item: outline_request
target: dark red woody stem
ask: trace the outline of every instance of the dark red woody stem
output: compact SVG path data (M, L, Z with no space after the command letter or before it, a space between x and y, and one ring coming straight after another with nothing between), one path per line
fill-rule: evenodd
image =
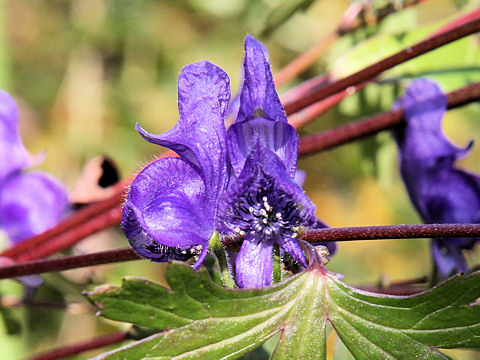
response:
M74 355L87 351L104 347L110 345L120 343L127 340L127 333L123 332L116 332L90 340L82 342L69 346L67 346L39 354L28 359L29 360L53 360L65 358Z
M298 237L311 243L334 241L374 240L377 239L403 239L426 238L446 238L467 237L471 238L480 237L480 224L421 224L417 225L401 225L379 226L356 227L328 228L307 231Z
M124 248L88 254L68 256L30 261L0 268L0 279L16 277L26 275L63 271L78 268L105 264L143 259L142 257L135 252L132 248L128 247L129 248Z
M403 119L403 113L401 109L397 109L382 113L357 121L328 130L303 137L300 139L299 156L305 156L343 144L366 137L384 130L390 129L401 122ZM456 91L446 94L448 102L448 108L451 109L476 101L480 101L480 82L469 85Z
M480 224L424 224L422 225L405 225L329 228L305 231L299 238L311 243L334 241L342 241L388 239L442 238L467 237L480 237ZM36 274L68 270L76 268L142 259L133 249L129 248L118 249L89 254L37 260L0 268L0 279ZM229 238L223 242L227 250L235 251L239 249L242 240Z
M34 236L27 240L2 252L0 256L10 257L18 261L24 261L42 257L51 254L46 247L58 249L61 242L62 249L72 246L75 242L67 232L69 229L78 228L78 232L82 232L82 236L87 236L105 228L118 224L120 217L119 207L122 201L122 195L125 190L126 183L125 181L116 185L115 194L107 199L90 205L77 211L74 215L62 221L55 227L41 234ZM87 227L83 226L86 223L92 224ZM99 213L103 216L99 219L98 217Z
M343 90L347 89L351 86L362 83L371 79L388 69L447 44L480 31L480 17L431 37L392 55L364 69L349 76L333 82L328 85L314 88L312 92L306 94L297 100L284 105L286 113L291 114L300 110L316 102Z

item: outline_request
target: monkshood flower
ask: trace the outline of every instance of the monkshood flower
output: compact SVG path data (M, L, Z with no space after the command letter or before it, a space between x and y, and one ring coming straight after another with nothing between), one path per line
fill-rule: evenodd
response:
M273 248L277 244L303 266L308 265L296 238L303 228L325 226L315 218L315 208L295 181L298 151L298 133L289 125L275 89L269 64L265 57L263 45L248 35L245 41L244 78L236 120L226 132L224 120L230 99L229 78L223 70L209 62L204 61L186 66L178 78L178 89L180 119L173 129L163 134L155 135L148 133L137 125L137 129L147 141L170 148L178 154L180 158L163 158L152 163L140 172L132 184L123 210L122 227L133 248L141 255L155 261L166 261L170 259L188 259L194 255L199 256L194 268L199 268L207 253L209 239L215 230L223 236L235 235L244 239L235 263L237 285L241 287L260 287L269 285L272 280Z
M438 86L434 82L424 79L413 81L408 88L404 97L397 101L397 106L403 107L406 125L395 133L400 152L400 165L401 173L410 197L414 205L425 223L478 223L480 219L480 177L455 167L456 160L468 154L473 142L465 148L459 148L453 145L445 136L441 128L442 118L447 108L447 99ZM432 243L433 258L440 274L445 277L454 272L463 272L467 271L467 265L462 253L462 249L471 249L478 240L469 238L455 238L453 239L434 239Z
M14 243L18 243L31 236L41 233L57 224L68 208L68 197L64 186L58 181L46 173L39 171L24 172L31 163L30 159L20 137L18 125L18 110L14 99L4 91L0 91L0 229L6 233L9 240Z

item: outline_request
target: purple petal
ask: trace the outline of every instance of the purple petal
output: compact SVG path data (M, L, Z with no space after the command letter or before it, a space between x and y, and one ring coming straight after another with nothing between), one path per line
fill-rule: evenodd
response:
M141 171L133 182L123 209L122 227L133 248L143 256L156 261L166 261L170 257L181 258L184 251L190 250L192 246L198 245L206 246L213 230L214 214L215 210L209 206L206 197L204 182L198 171L188 162L180 158L163 158L152 163Z
M18 111L17 106L14 100L9 94L4 91L0 90L0 184L11 173L20 170L28 165L28 156L20 137L18 125Z
M245 41L244 78L240 99L240 105L236 122L230 127L227 136L227 142L229 158L236 176L240 174L246 159L254 146L258 143L276 153L284 163L290 177L294 177L296 169L298 153L298 135L295 129L289 125L275 89L269 63L265 55L265 50L261 43L248 35Z
M285 238L279 237L276 241L278 244L280 246L287 252L300 264L304 267L308 266L303 252L297 240L298 239L289 238Z
M273 240L255 238L254 236L247 234L243 243L240 251L236 259L236 277L237 283L240 288L259 288L271 285L273 272Z
M63 185L58 181L46 173L40 172L30 172L28 173L19 173L8 178L4 183L1 189L0 196L0 227L5 230L10 239L14 242L18 243L27 238L43 232L56 225L68 209L68 199L66 191Z
M229 78L223 70L209 62L204 61L188 65L182 70L178 80L178 92L180 117L176 127L162 134L154 135L145 131L137 125L137 130L147 141L170 148L176 152L196 170L204 180L210 206L215 207L216 197L223 187L226 181L226 134L224 118L230 97Z

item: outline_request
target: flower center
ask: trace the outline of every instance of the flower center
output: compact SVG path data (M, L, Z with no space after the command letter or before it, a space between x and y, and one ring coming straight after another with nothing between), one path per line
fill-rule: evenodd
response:
M268 179L262 179L256 187L251 187L246 191L240 194L231 194L223 212L220 217L224 224L227 234L233 232L243 237L248 234L257 235L261 237L270 237L278 235L294 238L297 237L301 226L306 225L304 219L302 208L301 204L293 199L291 195L275 188L273 181L268 181Z

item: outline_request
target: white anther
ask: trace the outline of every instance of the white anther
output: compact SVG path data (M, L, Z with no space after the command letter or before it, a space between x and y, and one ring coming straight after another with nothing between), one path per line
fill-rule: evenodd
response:
M238 233L243 236L247 233L243 230L242 230Z
M299 235L297 233L293 233L291 236L293 238L295 238Z
M276 212L276 218L280 219L282 216L282 214L278 212L277 214Z
M268 222L268 220L266 218L261 221L265 224L269 223Z
M271 209L270 204L269 206L268 202L264 202L264 204L263 204L265 209L268 211L272 210Z
M265 196L261 199L265 202L269 201L267 200L269 199Z
M295 226L291 229L295 232L298 232L300 228L297 226Z
M261 209L260 212L261 215L265 217L269 216L268 215L265 209Z
M253 207L249 207L249 212L252 213L253 213L254 209Z
M180 252L182 253L181 254L185 255L188 253L184 250Z
M240 233L241 231L242 230L238 227L234 229L235 233Z

